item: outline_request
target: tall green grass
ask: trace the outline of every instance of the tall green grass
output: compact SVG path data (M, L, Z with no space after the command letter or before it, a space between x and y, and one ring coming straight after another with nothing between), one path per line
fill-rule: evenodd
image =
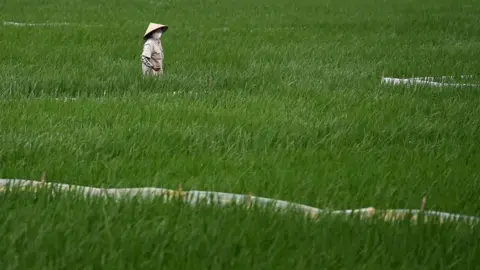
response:
M0 26L0 178L38 179L44 170L49 181L108 187L156 186L160 187L235 192L294 201L322 208L340 209L373 206L379 208L419 208L422 196L428 195L427 208L479 216L480 174L478 89L380 86L380 74L396 77L478 74L480 41L479 5L475 0L407 1L354 0L240 1L40 1L7 0L0 4L0 21L32 23L65 22L78 24L70 26ZM292 216L281 217L269 212L248 212L235 208L220 211L207 208L197 210L175 205L135 202L119 204L63 198L56 202L42 199L34 203L19 195L4 195L1 227L5 252L0 257L5 269L81 267L110 263L110 268L157 268L158 264L172 268L263 268L396 269L474 269L478 252L475 228L461 229L431 225L395 225L334 220L311 223ZM140 66L141 38L149 22L167 23L170 27L164 38L166 76L160 79L142 78Z
M356 219L327 218L314 222L293 214L282 215L259 209L249 211L233 206L220 209L211 206L201 205L194 208L178 202L167 204L160 200L139 201L135 200L116 201L96 199L85 200L75 196L52 196L45 192L36 193L19 193L14 191L0 196L0 214L3 221L0 226L2 238L0 266L4 269L188 269L293 269L475 269L479 262L478 247L480 236L477 231L465 225L420 223L413 226L408 222L392 224L374 220L360 222Z

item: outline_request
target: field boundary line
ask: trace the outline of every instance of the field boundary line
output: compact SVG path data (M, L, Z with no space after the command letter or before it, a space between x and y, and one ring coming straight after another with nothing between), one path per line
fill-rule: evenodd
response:
M12 21L5 21L4 20L3 25L7 26L26 27L30 27L34 26L39 27L43 27L48 26L52 27L67 26L72 26L91 27L101 27L104 25L97 25L81 24L77 23L61 22L55 22L35 23L18 22Z
M36 23L30 22L8 21L3 21L3 25L7 26L26 27L51 27L70 26L93 27L105 27L101 24L97 25L83 24L79 23L61 22L44 22ZM298 30L298 27L268 27L264 28L249 29L248 32L260 31L269 32L279 32L287 30ZM225 32L236 31L241 30L241 28L237 29L233 29L229 27L214 27L209 30L213 32ZM302 27L302 29L306 29L306 27Z
M480 222L480 216L469 216L461 214L424 210L425 198L422 204L422 209L388 209L384 210L371 207L355 209L337 210L330 211L292 202L262 197L257 197L250 194L240 194L209 191L201 191L197 190L185 191L180 187L176 190L154 187L126 188L101 188L86 186L72 185L59 183L45 182L43 176L41 181L18 179L0 179L0 192L5 192L12 187L17 187L23 190L32 190L36 191L40 188L45 187L50 187L58 189L62 191L78 191L88 198L88 196L121 198L125 197L145 199L155 197L162 197L168 200L174 198L182 198L186 202L192 205L198 204L205 201L208 204L217 203L223 206L238 203L247 202L249 208L253 202L263 206L273 206L277 210L285 210L291 208L299 211L312 218L316 218L323 214L343 215L348 216L359 214L361 218L369 218L379 214L386 221L404 220L410 213L412 221L416 222L419 215L424 215L426 221L428 217L436 217L440 219L440 223L447 221L459 222L457 221Z
M95 101L97 102L110 101L127 100L127 98L120 96L110 96L104 95L106 96L92 97L33 97L11 98L0 98L0 102L6 101L7 102L20 101L18 100L25 101L60 101L64 102L73 101ZM166 92L151 94L144 97L153 98L158 98L166 96L171 97L169 96L192 95L196 95L208 93L208 91L172 91L170 92Z
M381 80L381 84L402 85L425 85L439 87L480 87L480 84L453 83L440 82L434 81L437 79L445 80L446 79L454 79L454 76L450 76L430 77L418 77L406 78L384 77L382 76ZM475 78L478 76L470 75L461 75L460 78L463 79L470 79Z

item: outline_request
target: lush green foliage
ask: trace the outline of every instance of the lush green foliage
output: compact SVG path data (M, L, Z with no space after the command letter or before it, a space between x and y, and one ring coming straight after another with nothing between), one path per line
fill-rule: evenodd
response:
M44 169L50 181L109 187L154 186L242 193L294 201L322 208L419 208L422 195L428 194L427 208L480 216L479 89L380 86L380 74L398 77L474 74L480 70L480 6L475 0L369 1L340 0L146 1L4 0L0 5L0 21L31 23L75 23L69 26L19 26L4 24L0 29L0 178L38 179ZM458 229L444 225L394 225L332 220L313 223L291 216L279 216L268 212L233 209L218 211L207 207L196 210L177 205L138 202L118 204L65 198L53 202L45 198L34 202L17 193L1 196L2 269L88 268L108 263L112 269L169 267L173 269L188 268L264 268L399 269L473 269L478 263L478 233L471 228ZM164 36L166 75L161 80L141 78L140 59L142 36L149 22L165 23L171 27Z

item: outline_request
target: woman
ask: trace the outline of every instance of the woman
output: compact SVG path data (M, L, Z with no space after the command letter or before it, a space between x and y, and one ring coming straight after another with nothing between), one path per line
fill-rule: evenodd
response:
M168 30L168 26L160 24L150 23L144 35L144 45L142 55L141 54L142 70L144 75L162 75L164 71L163 66L163 61L164 57L163 48L160 40L163 34Z

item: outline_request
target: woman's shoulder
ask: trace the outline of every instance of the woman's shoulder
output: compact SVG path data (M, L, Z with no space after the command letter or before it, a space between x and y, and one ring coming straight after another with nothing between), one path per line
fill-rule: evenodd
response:
M154 43L154 39L150 38L148 39L146 39L144 43L145 45L149 44L149 45Z

